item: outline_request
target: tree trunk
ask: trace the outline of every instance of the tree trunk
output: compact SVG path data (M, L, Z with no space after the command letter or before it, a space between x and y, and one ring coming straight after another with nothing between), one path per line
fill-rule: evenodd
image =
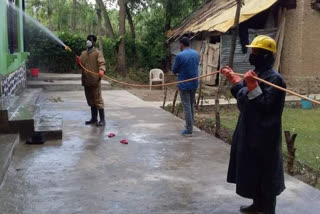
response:
M127 4L125 5L126 7L126 14L128 18L128 21L129 23L132 36L133 44L133 54L135 58L137 57L137 53L135 43L136 35L135 31L135 27L133 19L129 8ZM135 62L137 61L136 59Z
M71 29L74 34L76 31L76 20L77 4L77 0L73 0L72 10L71 25Z
M51 5L50 1L47 1L47 9L48 23L48 28L51 29L52 29L53 25L52 27L52 19L51 21L52 14Z
M135 27L131 13L129 8L127 4L125 5L126 13L130 27L131 32L132 36L132 37L135 41L136 36L135 31Z
M241 8L242 4L242 0L236 0L237 4L236 14L235 17L234 26L236 30L233 32L233 36L232 41L231 50L229 58L229 67L233 68L234 56L236 46L236 42L239 30L239 23ZM219 98L225 84L224 85L225 80L223 79L220 83L216 94L215 101L216 127L216 131L215 133L216 137L220 137L221 120L220 115L220 105Z
M96 2L101 10L103 14L105 22L105 25L107 36L112 38L114 37L114 33L111 23L110 19L105 6L102 0L96 0Z
M126 15L125 8L125 0L118 0L119 8L120 6L119 15L119 31L120 41L118 55L117 66L116 71L120 73L126 74L126 61L125 56L126 58L125 47L125 19Z
M101 9L99 8L97 8L96 13L97 11L98 23L98 30L99 48L103 55L103 46L102 31L102 20Z
M236 43L239 31L239 24L240 14L241 10L242 0L236 0L237 2L237 8L236 13L235 20L234 24L235 30L233 33L232 41L231 50L229 58L229 67L233 67L234 60L234 56L236 47Z
M172 8L172 2L169 0L167 0L166 3L166 18L165 22L164 31L166 34L171 28L171 24L172 18L171 14ZM165 59L165 69L166 71L170 71L172 66L171 63L171 55L170 46L169 42L165 42L165 48L167 51L167 55Z
M165 26L165 30L164 28L165 32L166 32L171 29L171 23L172 15L171 17L172 6L172 2L171 0L167 0L166 3L166 15Z

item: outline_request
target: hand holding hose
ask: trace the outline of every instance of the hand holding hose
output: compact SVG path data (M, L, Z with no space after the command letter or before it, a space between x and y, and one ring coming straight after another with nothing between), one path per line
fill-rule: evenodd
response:
M232 84L236 84L240 82L241 80L241 78L233 72L233 70L228 66L225 67L220 70L220 73L224 75Z
M102 70L100 70L98 74L99 77L103 77L104 75L104 71Z
M247 87L249 91L250 92L254 90L254 89L258 87L258 81L254 78L258 76L257 75L253 70L251 70L249 71L244 75L244 79L247 85Z
M81 60L79 56L76 56L75 59L77 64L80 65L81 64Z

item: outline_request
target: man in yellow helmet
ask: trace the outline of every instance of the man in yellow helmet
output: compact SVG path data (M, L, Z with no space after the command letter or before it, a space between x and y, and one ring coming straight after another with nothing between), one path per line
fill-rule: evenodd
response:
M285 100L285 93L261 82L259 82L253 77L258 77L281 87L285 88L286 84L280 74L272 69L274 62L274 54L276 51L276 42L271 38L267 36L257 36L248 47L252 48L252 52L249 60L251 64L255 66L255 70L247 72L243 81L235 74L231 68L227 67L221 69L221 73L233 84L231 91L233 96L237 99L237 103L240 113L237 126L233 135L229 167L227 181L236 184L236 193L245 198L253 199L253 205L244 207L239 208L242 213L253 214L259 213L270 214L275 214L276 198L285 189L283 165L282 161L282 141L281 118Z

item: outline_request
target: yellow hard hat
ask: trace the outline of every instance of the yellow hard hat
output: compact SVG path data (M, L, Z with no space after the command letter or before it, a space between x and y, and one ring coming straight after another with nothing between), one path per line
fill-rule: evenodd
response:
M276 43L274 39L268 36L263 35L259 35L254 39L250 45L247 45L247 47L253 48L257 48L264 49L270 51L274 53L276 53L277 49L277 47Z

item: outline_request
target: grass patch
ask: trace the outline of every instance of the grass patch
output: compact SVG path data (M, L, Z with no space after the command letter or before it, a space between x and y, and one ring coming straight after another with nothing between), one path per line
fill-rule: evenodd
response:
M319 169L320 167L320 109L318 108L309 110L305 110L296 108L290 108L286 107L284 111L282 120L283 130L291 131L298 134L297 139L296 137L295 145L297 149L296 154L296 158L302 162L310 165L314 168ZM287 150L286 148L285 139L283 138L284 154Z
M282 120L282 125L283 131L290 131L298 134L295 143L297 149L296 154L296 158L300 161L307 164L312 166L313 168L320 169L320 110L319 108L308 110L301 109L297 108L286 107L284 110ZM229 110L231 109L221 110L221 121L222 125L230 129L234 130L237 122L239 113L237 109ZM283 132L283 150L286 155L287 152L285 137Z

